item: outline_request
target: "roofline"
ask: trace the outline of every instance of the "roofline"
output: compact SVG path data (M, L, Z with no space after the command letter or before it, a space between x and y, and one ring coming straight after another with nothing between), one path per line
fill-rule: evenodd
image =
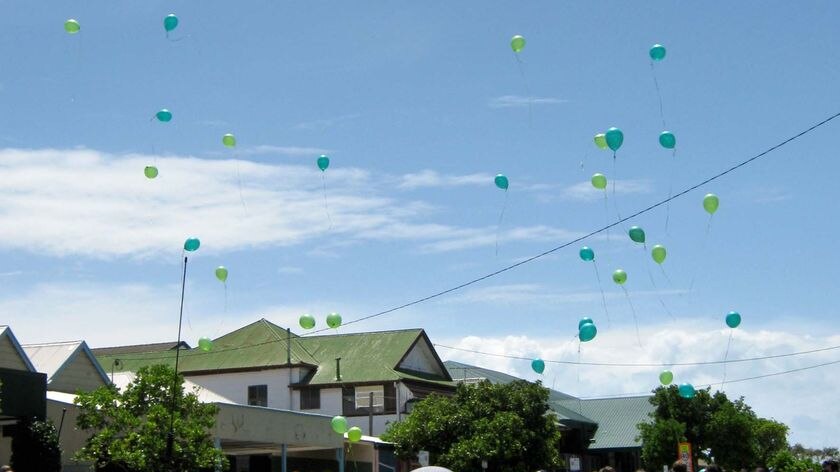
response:
M276 364L260 366L241 367L214 369L182 370L179 372L185 376L198 376L219 374L245 372L249 372L267 370L274 370L283 368L304 367L318 367L311 364L305 363L294 363L290 364L284 363L282 364Z
M310 388L336 388L348 386L380 385L393 382L401 382L405 384L415 383L419 384L436 386L445 389L455 390L458 386L452 385L441 384L440 381L427 381L415 379L400 378L398 379L388 379L367 381L363 381L351 382L353 381L309 384L298 383L288 384L292 389L299 390Z
M155 343L149 343L128 345L106 346L101 347L91 348L90 347L91 351L107 349L130 348L148 346L166 344L178 345L177 339L172 341L167 341ZM161 351L142 351L130 352L130 354L148 353L155 352L162 352L169 351L174 349L174 347ZM180 343L189 346L187 342L181 339ZM116 355L118 354L101 354L105 356Z
M327 334L307 336L298 336L302 339L309 339L329 337L349 336L366 335L374 334L395 333L405 332L412 331L423 331L423 328L408 328L404 329L389 330L377 331L368 331L348 333L343 333Z
M431 342L424 329L420 328L420 332L414 341L393 368L391 369L397 371L400 365L417 344L421 338L426 341L427 345L432 353L439 367L442 371L445 377L445 380L452 382L453 380L445 365L438 355L434 346Z
M0 331L0 336L4 335L8 336L11 343L22 359L27 368L31 372L38 372L14 335L11 329L8 325L5 325L1 333Z

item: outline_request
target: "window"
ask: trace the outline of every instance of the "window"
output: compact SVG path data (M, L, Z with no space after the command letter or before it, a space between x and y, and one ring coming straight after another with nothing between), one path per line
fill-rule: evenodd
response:
M300 409L320 409L320 389L313 388L300 389Z
M380 385L374 385L372 386L359 386L355 387L355 408L360 409L364 408L366 410L372 406L375 411L381 411L384 406L384 386ZM373 405L371 405L371 394L373 394Z
M267 407L267 385L253 385L248 387L248 405L256 406L260 406Z

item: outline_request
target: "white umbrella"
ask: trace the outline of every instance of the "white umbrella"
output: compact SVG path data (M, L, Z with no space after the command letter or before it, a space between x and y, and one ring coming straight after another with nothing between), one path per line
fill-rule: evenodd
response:
M435 466L428 466L424 467L421 467L413 470L412 472L452 472L452 471L443 467Z

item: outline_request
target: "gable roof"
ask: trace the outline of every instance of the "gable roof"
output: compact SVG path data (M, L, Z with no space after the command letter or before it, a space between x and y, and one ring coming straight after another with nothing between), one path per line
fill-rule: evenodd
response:
M130 354L154 352L162 352L172 350L174 350L178 345L177 341L170 341L168 342L145 344L124 346L104 347L91 349L92 353L97 356L103 355ZM190 346L184 340L180 344L182 349L190 349Z
M71 341L69 342L62 342L35 344L29 344L22 346L27 355L31 360L37 371L47 374L47 384L51 384L61 373L67 367L80 356L86 356L95 369L97 374L105 384L109 383L108 377L84 341Z
M505 384L523 379L501 372L459 362L448 360L443 363L449 371L451 376L457 381L459 379L464 379L468 382L478 380L487 380L495 384ZM551 389L549 389L549 406L556 415L561 423L567 424L574 423L595 425L596 421L585 415L580 414L573 409L564 404L565 401L573 401L577 403L578 399L570 395Z
M589 447L590 450L636 448L641 446L641 442L636 439L639 435L637 424L650 421L649 414L655 409L649 400L651 396L644 396L620 397L560 402L565 406L581 413L594 420L599 424L592 442Z
M10 343L13 349L19 356L25 368L30 372L37 372L35 367L14 335L10 327L5 325L0 325L0 340L7 339Z

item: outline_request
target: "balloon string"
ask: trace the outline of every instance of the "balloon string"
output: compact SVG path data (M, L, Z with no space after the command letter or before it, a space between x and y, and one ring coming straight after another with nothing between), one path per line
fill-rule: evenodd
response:
M517 66L525 87L527 95L529 118L529 128L533 126L532 121L532 98L529 83L525 74L523 67L524 63L521 59L518 53L514 52L514 56L517 62Z
M629 293L623 285L621 285L622 290L623 290L626 297L632 313L634 320L637 337L637 341L641 349L642 345L639 327L638 320L634 306L629 295Z
M497 224L497 228L495 246L495 255L498 256L498 251L500 231L501 226L505 212L507 204L508 196L508 191L509 190L505 189L505 196L502 209L500 213L499 219Z
M323 191L324 206L325 212L328 218L329 224L329 231L333 230L333 224L331 216L328 205L326 185L325 177L324 172L321 173L322 177Z
M733 331L731 328L730 331L726 349L724 358L723 367L723 378L721 384L721 391L726 383L727 371L727 365L726 361L728 357L728 354L730 350L733 335Z
M651 71L656 91L658 99L659 105L660 116L662 121L663 131L667 128L664 116L663 107L663 103L660 89L657 78L653 61L650 62Z
M605 292L604 292L596 262L593 259L593 264L600 293L601 294L604 311L608 321L608 327L611 327L611 321L609 313L607 307Z
M666 313L676 322L676 318L666 305L664 301L659 293L658 287L650 270L646 258L647 253L646 249L643 253L643 261L645 268L655 292L657 298L660 304Z

